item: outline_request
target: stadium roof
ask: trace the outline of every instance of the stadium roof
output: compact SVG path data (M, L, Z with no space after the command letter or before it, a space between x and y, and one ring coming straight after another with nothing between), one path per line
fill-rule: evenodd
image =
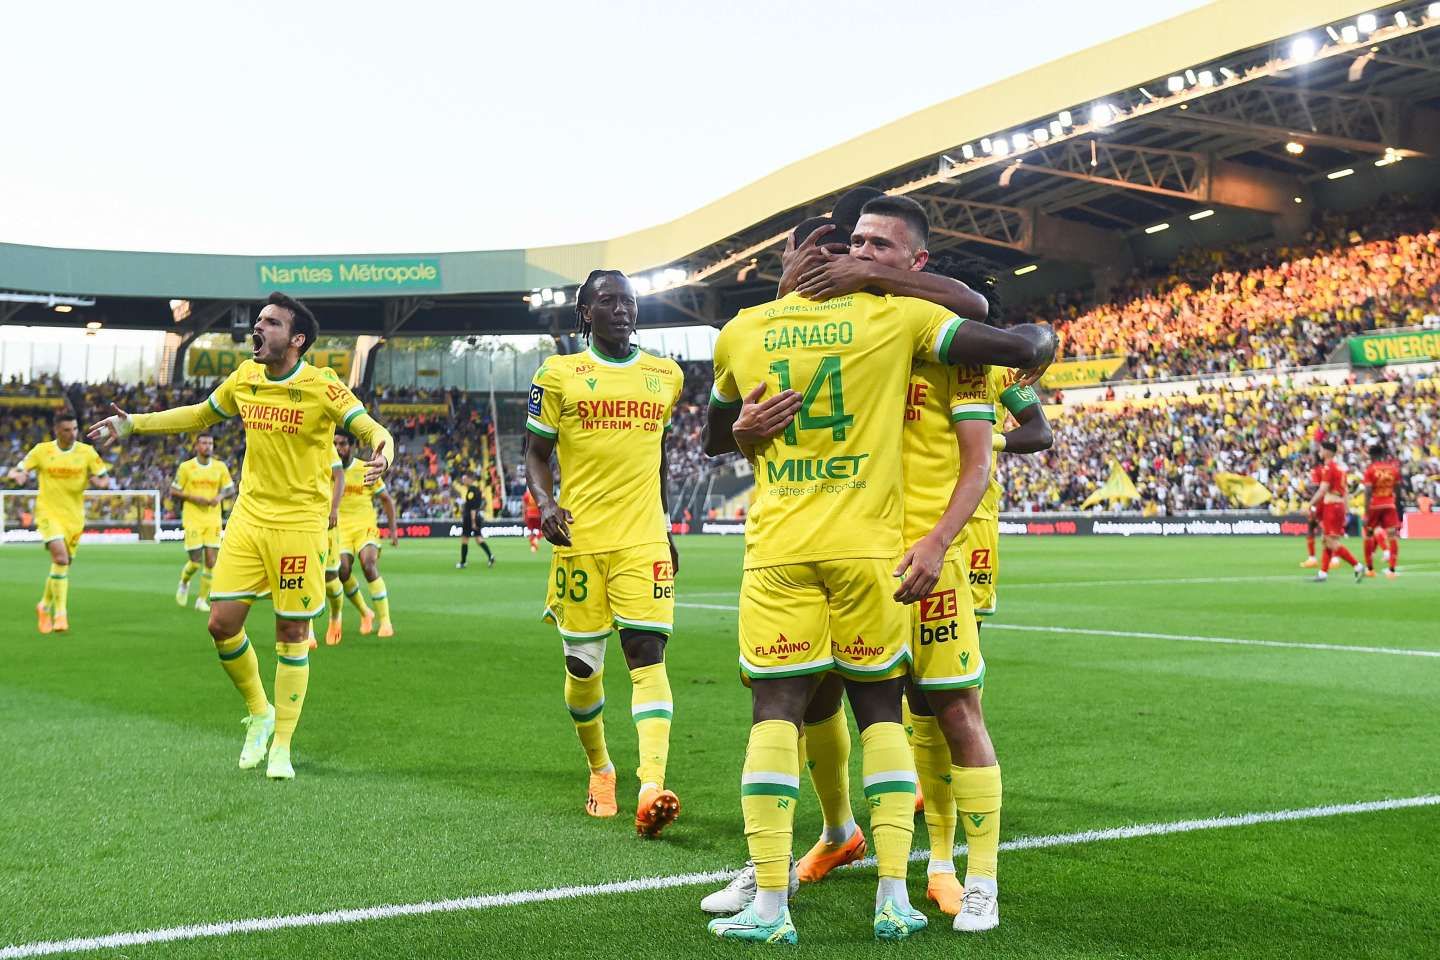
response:
M1407 2L1376 9L1351 1L1219 2L917 113L788 167L671 223L602 242L535 249L403 256L259 257L108 252L0 245L0 289L77 297L77 309L62 317L41 304L0 300L0 322L75 324L99 313L110 326L172 327L170 298L191 300L188 333L277 288L329 300L322 314L327 331L382 333L532 332L568 321L568 310L552 308L592 266L617 266L665 288L647 297L641 316L646 323L716 322L773 292L782 235L801 217L826 210L840 191L862 181L909 194L928 206L935 226L932 249L950 249L998 268L1049 260L1104 268L1129 264L1135 235L1166 218L1215 206L1255 211L1293 228L1313 207L1297 203L1329 174L1353 162L1440 155L1440 78L1436 70L1440 5ZM525 298L541 287L562 293L533 311Z

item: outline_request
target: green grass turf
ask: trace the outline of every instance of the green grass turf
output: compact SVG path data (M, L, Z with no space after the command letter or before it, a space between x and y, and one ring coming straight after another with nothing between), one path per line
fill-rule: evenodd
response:
M622 817L602 823L583 816L584 763L562 703L558 641L536 615L546 583L546 553L533 557L523 543L497 542L499 566L454 570L454 543L410 541L384 555L398 637L358 638L348 605L346 643L314 652L310 692L294 748L298 780L281 784L235 769L244 707L219 668L200 615L170 599L183 556L177 546L85 546L71 575L71 633L40 639L31 613L47 567L37 547L0 547L0 597L6 665L0 672L0 946L210 921L441 899L734 867L744 860L737 787L750 711L735 671L735 613L681 607L669 661L677 708L669 780L684 802L683 818L660 843L636 840L629 820L635 747L623 661L610 650L608 734L622 777ZM1439 659L998 630L986 633L987 714L1005 772L1004 834L1014 837L1440 792ZM943 921L898 951L924 958L980 950L991 956L1422 956L1440 937L1433 907L1440 893L1440 808L1425 808L1002 854L1003 926L979 942L959 942ZM1299 540L1005 539L999 623L1440 650L1435 598L1440 581L1440 543L1405 542L1402 579L1354 584L1343 570L1324 586L1305 582ZM711 942L696 904L708 887L690 888L128 948L102 955L135 957L436 956L724 956L741 948ZM857 871L802 892L794 907L804 955L869 955L873 871ZM731 605L739 577L740 539L682 540L681 602ZM268 682L274 671L269 610L261 604L250 625ZM796 844L808 843L820 826L813 795L803 786ZM923 898L923 867L912 866L912 897Z

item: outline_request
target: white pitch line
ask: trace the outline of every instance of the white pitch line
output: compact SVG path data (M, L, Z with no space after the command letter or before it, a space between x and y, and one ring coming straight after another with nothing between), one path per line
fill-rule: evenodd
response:
M736 875L734 869L642 878L601 884L560 887L462 898L200 924L53 941L41 941L0 948L0 960L7 960L112 949L297 928L340 925L401 917L502 908L545 902L660 890L723 882ZM999 845L1002 851L1043 849L1103 841L1128 839L1440 805L1440 794L1411 797L1148 824L1013 839ZM911 861L927 859L928 851L913 851ZM851 866L873 865L873 857Z
M1440 650L1315 643L1295 641L1275 641L1254 639L1172 634L1152 632L1107 630L1049 626L1036 626L986 622L983 630L1004 630L1099 636L1118 638L1149 639L1217 644L1317 650L1336 652L1409 656L1440 659ZM677 602L675 606L712 610L738 611L738 606Z

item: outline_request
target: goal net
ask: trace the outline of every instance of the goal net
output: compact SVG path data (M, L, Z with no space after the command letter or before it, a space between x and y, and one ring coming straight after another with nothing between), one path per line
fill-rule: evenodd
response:
M120 543L153 542L163 538L161 531L161 493L156 490L87 490L83 497L85 523L81 543ZM35 523L36 489L0 490L0 543L36 543L41 539Z

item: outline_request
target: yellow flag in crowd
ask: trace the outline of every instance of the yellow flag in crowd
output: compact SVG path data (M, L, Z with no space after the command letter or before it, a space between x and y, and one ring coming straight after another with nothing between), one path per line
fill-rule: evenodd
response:
M1252 476L1224 472L1220 472L1215 475L1217 485L1225 496L1237 505L1247 507L1257 507L1270 501L1272 496L1269 490Z
M1110 474L1104 484L1090 495L1081 505L1081 509L1085 510L1102 501L1127 500L1139 500L1139 494L1133 482L1118 462L1112 459Z

